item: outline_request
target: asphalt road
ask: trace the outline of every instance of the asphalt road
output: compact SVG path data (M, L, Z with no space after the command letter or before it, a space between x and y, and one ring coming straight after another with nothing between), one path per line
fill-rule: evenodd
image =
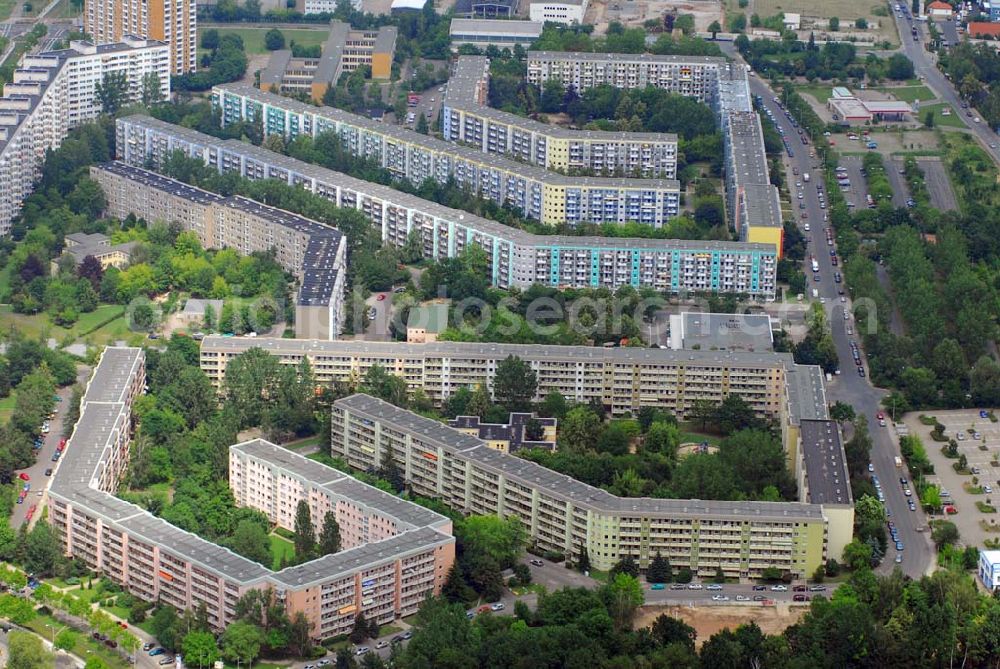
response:
M854 211L859 211L867 207L867 182L865 178L861 173L863 163L861 157L851 156L845 156L840 161L840 165L847 169L847 174L850 181L850 189L845 191L842 189L846 199L854 204ZM823 220L821 216L819 220Z
M900 172L903 168L904 164L902 160L897 159L884 161L888 179L893 191L892 198L893 207L899 208L906 207L906 201L910 198L909 188L904 174Z
M957 210L958 206L954 191L941 159L918 160L918 164L924 173L925 181L932 205L940 211L946 211Z
M390 330L391 307L393 294L390 290L373 294L365 302L367 312L364 316L366 323L364 339L370 341L387 341L392 338ZM375 312L374 318L368 318L372 308ZM380 295L384 295L383 300L378 299Z
M806 189L806 210L813 224L810 233L804 233L810 240L810 246L820 265L820 282L809 281L810 288L816 288L825 301L837 351L842 364L843 373L826 386L830 403L840 400L851 404L861 414L867 417L873 441L871 459L877 474L883 482L887 508L899 530L904 549L900 566L909 576L920 577L931 565L934 558L928 534L917 530L927 525L922 511L910 512L904 495L898 483L899 472L894 465L894 458L899 454L898 443L888 427L880 428L874 415L881 409L880 402L887 392L871 386L867 375L863 378L858 375L852 361L850 340L860 340L856 326L854 336L848 336L846 332L848 325L854 326L854 320L843 320L843 306L839 301L833 275L839 269L832 266L826 242L822 213L816 194L816 189ZM776 94L757 76L750 78L751 91L762 97L766 106L771 109L778 125L787 135L794 136L796 132L772 98ZM812 169L812 161L804 147L795 151L795 157L785 161L801 170ZM880 569L887 572L894 567L894 551L890 550ZM730 44L723 47L731 53L736 53ZM807 266L805 274L812 274Z
M35 507L33 521L41 517L43 504L48 500L44 495L52 478L44 475L47 469L52 468L54 473L59 463L52 462L52 457L63 434L63 418L67 410L71 393L71 386L57 390L57 394L61 399L55 406L57 414L50 422L50 432L44 436L43 446L36 454L36 462L29 467L15 472L15 476L25 473L30 477L28 483L31 487L28 495L21 504L15 504L11 517L11 526L16 528L22 525L30 508ZM86 367L79 367L78 381L82 383L86 381L91 370Z
M932 55L926 51L923 40L914 42L910 36L910 28L913 23L908 14L902 17L893 14L893 19L896 23L900 33L903 52L913 63L916 74L924 79L924 83L930 87L942 101L949 103L958 111L962 112L961 106L962 102L953 86L937 68ZM982 123L976 124L962 113L961 119L968 124L973 134L981 141L984 148L996 162L1000 162L1000 148L997 148L997 135ZM927 35L928 31L918 23L918 28L923 36Z

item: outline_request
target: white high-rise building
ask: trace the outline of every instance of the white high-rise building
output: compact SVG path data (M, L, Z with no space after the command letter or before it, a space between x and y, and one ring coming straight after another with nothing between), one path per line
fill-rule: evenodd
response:
M84 29L98 44L118 42L128 35L136 35L149 39L162 40L170 45L171 73L182 74L195 71L197 66L196 34L197 30L196 0L86 0L84 12Z
M107 73L124 73L126 82L124 103L142 100L144 84L148 94L152 85L158 86L158 99L168 98L170 91L170 47L164 42L127 37L123 42L96 46L88 42L73 41L67 49L23 56L9 83L5 84L0 102L0 236L8 234L11 224L38 177L47 150L58 148L70 129L98 116L103 109L96 90ZM146 76L156 73L158 81Z

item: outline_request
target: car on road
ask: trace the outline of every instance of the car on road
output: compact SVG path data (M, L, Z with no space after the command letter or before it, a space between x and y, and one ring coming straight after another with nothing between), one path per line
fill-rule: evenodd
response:
M381 649L385 648L389 646L389 642L382 640L381 640L376 643L375 648L377 649Z
M717 591L721 591L724 587L720 584L710 584L705 588L708 590Z
M763 591L767 588L763 585L753 585L752 589L755 591Z
M797 585L793 587L793 591L798 592L803 592L807 591L807 586L805 585Z
M761 595L757 595L753 597L753 601L765 601L766 597Z
M690 590L701 590L703 586L701 584L697 583L691 583L686 587Z
M316 665L318 667L324 667L329 665L332 664L332 661L326 658L323 658L318 661Z
M24 481L29 481L30 477L27 473L23 472L18 475L19 476L17 477Z
M154 657L165 654L166 650L160 646L149 651L148 653L150 657Z
M544 562L542 560L538 559L532 559L528 562L533 566L540 567L544 566Z
M894 559L894 562L898 564L902 562L902 555L899 553L897 553Z
M780 592L784 592L788 590L787 586L779 584L778 585L774 585L770 587L771 591Z
M714 601L729 601L730 599L729 597L725 595L717 594L712 597L713 602Z
M370 652L370 648L366 646L360 646L355 649L355 655L358 656L364 655Z
M676 584L671 584L670 589L671 590L685 590L686 586L684 584L674 583Z
M814 585L809 587L809 591L815 592L824 591L827 589L825 585Z
M735 599L737 600L735 601L748 601L752 600L750 596L742 595L736 595Z
M145 643L142 648L142 649L145 653L154 648L155 644L151 643Z
M501 602L497 602L490 605L490 610L494 612L501 611L505 609L505 604Z
M804 594L797 594L793 596L793 601L798 602L802 602L809 601L809 596Z
M159 660L158 664L166 666L166 665L170 665L175 663L175 658L171 656L167 656Z
M655 583L657 584L652 584L650 589L653 590L665 590L666 587L665 584L659 583Z
M53 469L51 468L47 468L45 471L44 475L47 476L51 476L53 472Z
M902 552L904 549L904 544L900 541L896 541L895 546L897 551Z

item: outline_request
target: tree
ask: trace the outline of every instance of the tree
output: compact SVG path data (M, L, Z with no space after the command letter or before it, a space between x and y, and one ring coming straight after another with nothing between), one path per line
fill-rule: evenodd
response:
M840 21L838 17L831 17L829 20L829 30L832 32L838 32L840 25Z
M69 651L73 649L79 635L74 631L70 629L64 629L57 634L54 641L54 646L61 650Z
M157 639L162 646L168 649L177 649L179 638L177 632L179 620L175 609L168 605L161 605L154 613L151 619L151 627L152 633Z
M141 98L143 106L148 107L163 101L162 83L158 73L154 71L148 73L143 76L141 87Z
M203 631L193 631L184 636L182 646L185 664L189 666L196 666L200 669L210 667L219 659L220 655L214 636L209 632Z
M281 31L276 28L272 28L265 33L265 46L267 50L274 51L284 49L285 45L285 38Z
M853 421L855 418L855 411L852 405L846 403L838 400L830 408L830 417L834 420L841 423Z
M646 581L650 583L667 583L672 581L672 568L669 561L662 557L661 553L657 551L647 570L646 577Z
M923 117L923 122L925 126L930 129L934 128L935 122L935 117L934 110L925 110Z
M855 570L869 567L872 559L872 547L855 539L846 546L843 551L843 561L850 569Z
M212 28L201 32L201 47L208 51L216 50L219 46L219 34L217 29Z
M631 555L625 555L614 565L612 567L609 573L609 579L615 575L621 573L623 573L635 578L638 578L639 574L639 567Z
M493 559L503 568L511 567L519 556L525 540L525 530L517 516L509 516L504 519L494 516L470 516L463 520L456 533L460 538L467 553L486 555Z
M643 603L644 599L642 588L637 578L625 573L617 573L613 578L609 575L610 582L602 588L600 593L614 622L617 629L622 630L629 628L636 609Z
M319 539L319 553L322 555L332 554L340 551L341 545L340 527L337 521L335 512L331 511L327 511L324 515L322 527Z
M272 565L272 558L270 550L270 541L266 527L253 520L243 519L238 522L228 545L233 551L249 559L268 567Z
M584 546L581 545L576 562L576 568L582 573L590 572L591 567L588 549Z
M51 575L56 562L61 554L61 549L59 541L48 523L36 523L26 537L23 564L26 570L41 576Z
M868 29L868 22L864 17L860 17L855 20L855 28L862 30Z
M47 669L55 665L55 657L43 647L41 638L31 633L14 630L10 632L8 638L8 660L6 665L8 669Z
M652 636L664 646L676 643L680 643L692 651L694 650L697 634L695 629L683 621L661 613L653 622L651 629Z
M425 135L429 134L429 125L426 118L425 114L420 114L417 120L415 127L415 131L421 134Z
M956 525L952 522L948 521L939 521L932 531L932 539L939 550L948 545L952 545L958 542L959 538L959 532Z
M304 499L299 501L296 508L294 538L294 544L296 556L299 560L304 561L309 560L316 550L316 544L315 531L311 519L310 511L308 502Z
M712 39L715 40L718 33L722 31L722 27L718 21L714 21L708 26L708 30L712 35Z
M581 453L592 448L601 430L601 420L589 407L578 406L569 410L562 422L559 431L559 447L561 451L573 453Z
M250 666L258 656L264 639L262 631L256 626L244 621L236 621L228 625L223 633L221 641L223 657L232 662L237 662Z
M96 100L100 103L103 113L113 115L128 101L128 80L126 71L115 71L111 72L105 72L101 82L95 85L94 92Z
M455 603L462 603L470 601L475 598L475 592L469 587L464 578L460 567L457 561L452 564L447 575L445 584L442 589L441 594L447 601Z
M530 365L518 357L511 355L498 364L496 370L493 381L493 394L496 400L510 412L522 412L530 410L531 403L537 391L537 375Z
M349 639L351 643L358 644L362 643L368 637L369 629L369 625L363 613L360 613L355 619L352 630L349 635Z

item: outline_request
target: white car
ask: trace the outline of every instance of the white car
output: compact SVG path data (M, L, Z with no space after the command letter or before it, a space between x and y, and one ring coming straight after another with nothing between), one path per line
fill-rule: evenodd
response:
M751 597L744 595L736 595L736 601L750 601Z
M713 601L729 601L730 599L728 596L724 595L714 595L712 598Z
M388 647L389 643L387 641L381 640L383 641L378 641L375 646L376 649L380 649Z
M709 584L706 588L707 590L718 591L722 590L723 586L720 584Z
M355 655L360 656L366 654L370 652L370 648L366 646L360 646L355 649Z
M688 585L688 589L691 590L701 590L703 586L700 584L696 583L692 583Z
M770 590L772 591L779 592L784 592L788 590L787 586L778 584L779 585L775 585L771 586Z
M496 602L498 603L491 604L490 607L491 611L497 612L505 609L505 605L501 602Z

